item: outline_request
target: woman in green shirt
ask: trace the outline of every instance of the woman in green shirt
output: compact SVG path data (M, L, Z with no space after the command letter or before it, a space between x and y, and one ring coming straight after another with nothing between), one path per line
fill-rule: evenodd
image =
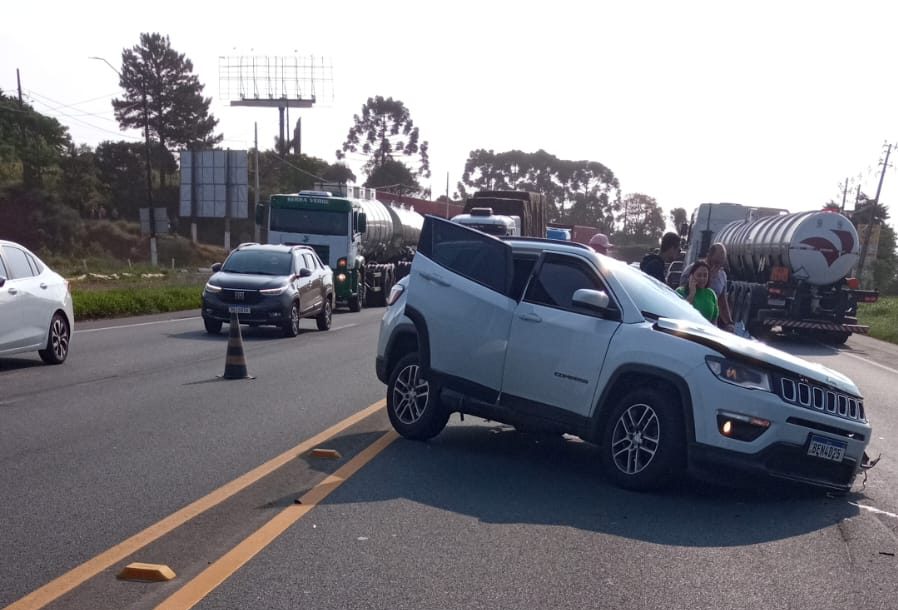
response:
M690 303L707 319L712 323L716 324L719 312L717 297L714 291L708 287L710 275L710 267L706 261L700 259L692 267L688 282L688 288L684 286L677 289L676 292Z

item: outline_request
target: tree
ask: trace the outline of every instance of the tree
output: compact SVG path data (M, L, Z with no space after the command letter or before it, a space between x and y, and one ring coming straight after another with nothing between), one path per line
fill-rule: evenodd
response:
M622 208L619 220L619 229L618 233L624 241L631 243L657 243L664 231L665 225L663 214L656 200L650 196L638 193L634 193L625 196L622 201Z
M111 101L121 128L143 129L148 119L150 133L165 149L181 147L192 149L210 148L221 142L222 136L213 134L218 122L209 111L211 99L202 96L204 87L193 73L193 63L184 55L171 48L169 37L156 33L141 33L139 45L122 51L121 84L125 91L123 98Z
M331 165L322 173L322 177L328 182L337 183L354 183L357 179L355 175L349 167L341 163L336 163Z
M76 147L71 144L66 155L61 159L60 198L62 203L81 213L85 217L90 216L102 206L105 210L107 202L103 192L104 186L101 181L94 153L89 146L83 145Z
M139 217L139 208L146 206L147 194L145 147L144 143L124 141L104 141L98 145L94 153L98 174L105 196L105 204L111 214L114 209L120 217L136 221ZM151 166L162 174L172 174L177 168L174 156L157 142L151 145ZM159 200L154 196L155 204L170 203Z
M419 192L421 187L412 171L402 162L394 160L387 160L385 163L375 168L369 175L364 186L371 188L388 188L395 191L404 193Z
M491 150L479 149L470 152L458 190L462 197L466 197L469 190L524 190L544 193L550 201L549 218L553 221L594 226L610 232L619 202L619 183L611 170L599 162L582 160L578 161L563 160L543 150L530 153L514 150L498 153Z
M343 160L347 152L360 152L368 157L364 169L369 176L376 170L391 162L400 162L397 157L411 158L418 157L419 165L417 175L430 178L428 141L419 143L420 137L418 128L414 124L408 108L399 100L377 96L369 99L362 107L361 115L354 115L354 124L350 129L341 150L336 151L337 158Z
M688 223L688 216L686 210L683 208L679 207L677 208L673 208L670 212L670 219L673 225L675 232L679 232L681 225Z
M67 128L59 123L56 119L37 112L28 104L20 104L17 99L5 95L0 89L0 163L4 165L2 173L9 182L17 182L20 176L25 188L33 188L41 186L45 174L57 165L71 143Z

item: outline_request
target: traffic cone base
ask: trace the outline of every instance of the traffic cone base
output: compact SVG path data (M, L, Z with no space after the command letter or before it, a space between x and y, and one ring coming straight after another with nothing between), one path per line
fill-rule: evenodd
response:
M240 379L254 379L248 373L240 327L239 319L236 313L232 312L229 324L229 337L224 374L220 377L227 380Z

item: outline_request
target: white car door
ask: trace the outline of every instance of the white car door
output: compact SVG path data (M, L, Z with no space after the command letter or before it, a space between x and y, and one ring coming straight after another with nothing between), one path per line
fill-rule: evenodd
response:
M3 249L6 270L9 274L7 281L3 287L3 307L8 308L11 313L10 318L16 325L11 328L6 327L10 322L2 322L6 330L5 349L10 349L38 345L46 338L49 327L50 314L46 312L47 306L39 297L39 282L24 250L14 246L6 245Z
M523 413L557 419L572 415L589 417L596 399L597 383L611 339L620 325L619 318L612 309L605 313L574 306L571 299L577 289L607 290L595 269L582 257L547 252L542 257L513 318L506 359L502 392L502 403Z
M405 313L413 320L429 346L429 362L431 373L447 387L454 387L486 402L496 402L500 389L507 343L515 301L508 296L512 278L511 247L496 238L442 219L426 217L418 247L411 269Z

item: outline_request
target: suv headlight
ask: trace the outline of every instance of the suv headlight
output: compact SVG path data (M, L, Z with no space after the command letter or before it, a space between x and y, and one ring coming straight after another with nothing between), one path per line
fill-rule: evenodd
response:
M708 356L705 361L712 373L722 381L745 388L771 391L770 377L768 373L761 369L736 360L720 357Z
M214 294L222 292L222 288L213 284L207 282L204 289L206 293Z
M263 289L259 290L260 294L268 296L275 296L283 294L288 289L289 285L286 284L277 288Z
M394 284L387 298L386 303L387 306L392 306L400 297L403 293L405 289L403 285L396 283L398 284Z

